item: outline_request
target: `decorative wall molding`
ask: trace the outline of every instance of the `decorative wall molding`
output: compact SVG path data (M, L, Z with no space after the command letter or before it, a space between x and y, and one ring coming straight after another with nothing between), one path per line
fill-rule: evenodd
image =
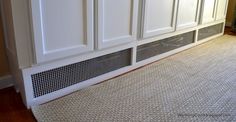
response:
M9 87L14 86L14 82L12 76L11 75L7 75L7 76L0 77L0 89L8 88Z

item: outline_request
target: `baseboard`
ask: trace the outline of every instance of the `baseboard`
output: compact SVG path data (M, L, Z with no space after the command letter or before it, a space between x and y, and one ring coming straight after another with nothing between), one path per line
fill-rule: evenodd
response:
M0 77L0 89L3 89L9 87L14 86L14 84L13 79L11 75L6 76Z
M231 27L232 23L230 22L226 22L225 26L227 27Z

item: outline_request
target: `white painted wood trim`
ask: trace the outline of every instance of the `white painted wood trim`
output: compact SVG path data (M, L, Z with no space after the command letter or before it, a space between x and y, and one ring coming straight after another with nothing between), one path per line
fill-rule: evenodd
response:
M30 24L29 7L29 1L27 0L18 1L16 0L11 0L12 16L13 28L12 33L14 33L14 39L12 40L7 40L10 41L15 41L12 43L15 43L16 54L18 66L20 68L30 67L33 61L32 39L31 36L31 34L32 36Z
M207 0L202 0L201 4L202 2L202 8L200 22L202 24L206 24L214 22L216 19L217 7L218 1L216 0L215 1L213 14L212 18L213 16L212 20L209 20L209 22L205 22L203 17L205 9L204 11L204 9L205 1Z
M112 47L123 44L138 40L137 39L137 35L138 17L138 12L139 12L138 8L139 4L139 0L131 0L131 6L132 4L131 11L132 15L130 23L131 27L131 31L129 36L125 36L117 38L114 38L110 40L104 40L104 25L105 27L104 18L104 2L107 0L97 0L95 6L97 12L96 13L96 25L97 27L96 32L97 30L96 38L97 42L96 49L102 49Z
M224 34L225 30L226 22L224 21L222 29L222 33Z
M195 21L196 22L184 24L183 25L179 25L179 26L176 24L176 29L177 31L188 28L197 26L199 22L200 15L201 9L201 1L203 0L197 0L198 2L196 14ZM177 23L178 20L176 20L176 23ZM178 5L179 7L179 3L180 3L179 1ZM178 11L179 13L179 10ZM177 14L178 16L178 13Z
M144 9L142 14L143 16L143 23L142 21L143 25L142 27L143 29L142 34L142 38L146 38L156 36L167 33L172 32L174 32L176 30L176 26L177 14L178 4L179 0L172 0L174 1L172 18L171 27L163 28L154 30L150 32L149 30L148 32L147 25L148 25L147 20L148 16L146 15L148 15L147 10L147 5L148 5L150 1L148 0L144 0L143 3L143 7Z
M216 1L215 4L214 13L214 17L213 21L216 21L217 8L218 2L219 1L215 0Z
M69 48L59 49L52 52L45 52L44 41L44 36L42 18L42 11L41 1L43 0L31 0L31 6L32 20L34 39L33 37L34 43L35 47L36 59L36 63L41 63L54 60L71 56L83 53L90 51L92 51L94 48L93 43L94 45L94 20L93 22L94 16L94 7L93 0L88 0L84 1L86 6L85 7L86 14L85 23L87 32L86 33L86 44L79 46L71 47Z
M228 9L229 1L229 0L227 0L227 3L225 9L225 13L224 20L227 16Z
M216 19L215 17L216 20L225 19L227 15L227 11L229 2L229 0L226 0L225 8L224 13L224 14L223 18L217 18L217 13L218 15L217 10L218 12L217 8L218 10L219 1L220 1L222 0L217 0L216 14Z
M25 99L23 100L25 105L28 109L33 105L36 103L33 103L34 98L33 91L34 91L33 89L33 85L31 81L32 81L31 74L32 74L34 73L30 73L29 70L22 70L23 82L25 90L24 96L25 94Z

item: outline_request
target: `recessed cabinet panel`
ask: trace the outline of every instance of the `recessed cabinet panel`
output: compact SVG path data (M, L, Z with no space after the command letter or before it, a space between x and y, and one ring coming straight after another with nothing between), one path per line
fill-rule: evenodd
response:
M178 30L190 27L196 26L198 24L199 12L200 4L200 0L179 0L178 10L177 19L177 30Z
M217 0L203 0L202 3L202 10L201 23L203 24L215 21L216 11Z
M82 53L93 50L93 0L35 0L31 0L32 8L32 13L34 32L35 47L36 51L37 63L53 60L61 58L65 58L65 57Z
M144 13L143 32L143 36L144 38L158 35L170 32L173 32L175 29L175 24L176 20L175 18L176 16L177 0L145 0L143 4L144 9Z
M228 1L229 0L218 0L217 10L216 19L216 20L225 19L227 11Z
M99 49L107 48L110 47L115 46L129 42L137 40L137 30L138 10L138 0L99 0L97 1L98 7L98 16L97 14L98 20L97 24L98 28L98 45L97 45Z

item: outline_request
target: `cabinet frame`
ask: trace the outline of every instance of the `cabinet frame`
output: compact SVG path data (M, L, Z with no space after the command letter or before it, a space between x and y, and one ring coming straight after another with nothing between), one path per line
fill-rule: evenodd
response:
M213 22L216 20L216 16L217 10L218 0L213 0L215 1L214 5L213 16L212 14L212 19L207 21L204 21L204 14L205 8L204 10L205 2L207 0L202 0L201 4L202 8L201 6L202 11L201 9L201 13L200 17L201 15L200 24L205 24Z
M219 3L219 1L222 1L220 0L217 0L217 5L216 6L217 10L216 11L216 15L215 20L218 20L225 19L227 14L228 4L229 4L229 0L224 0L226 1L224 13L224 16L223 16L219 18L218 17L217 13L218 15L218 11L219 7L218 9Z
M66 57L75 55L87 52L94 50L94 19L94 4L93 0L87 0L82 2L85 6L84 11L86 15L85 14L84 22L86 26L84 27L85 33L84 32L85 38L87 40L82 40L87 42L85 42L85 44L78 45L71 47L59 49L57 49L53 51L46 52L45 49L44 43L45 39L44 36L44 32L42 16L42 6L41 4L42 0L30 0L29 5L30 3L31 8L30 13L31 11L31 22L33 38L34 43L33 47L35 50L35 63L37 64L46 62L62 58L66 58Z
M142 32L141 30L142 35L141 38L146 38L156 36L167 33L174 32L176 29L177 16L177 12L179 0L173 0L173 4L172 13L171 27L167 27L158 29L154 29L156 30L150 32L147 28L148 23L147 22L148 13L147 12L148 8L147 10L147 5L149 4L150 0L143 0L142 3L143 4L142 7L143 11L142 9Z
M178 25L178 23L179 19L178 21L179 8L180 0L178 2L178 10L177 15L176 26L176 30L180 30L188 28L193 27L198 25L200 20L199 21L200 16L201 6L202 2L201 4L202 0L197 0L198 2L197 6L198 4L197 8L195 20L195 22L191 23L184 24Z
M139 0L131 0L132 10L132 15L130 23L131 23L131 29L130 36L125 36L118 38L117 37L110 40L104 40L104 24L105 26L104 19L104 2L107 0L96 0L95 3L95 10L97 10L96 14L95 15L95 20L96 40L95 45L96 43L96 49L102 49L111 47L116 46L127 43L134 41L137 41L138 23L138 16L139 8L138 10L139 4Z

